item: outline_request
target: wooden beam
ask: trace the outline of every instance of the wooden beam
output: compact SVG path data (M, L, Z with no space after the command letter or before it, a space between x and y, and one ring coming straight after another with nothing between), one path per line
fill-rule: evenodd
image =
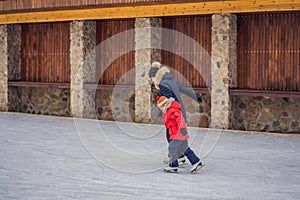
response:
M103 85L95 84L85 84L83 85L84 89L97 90L102 90L100 89L107 90L112 90L116 87L120 89L129 90L134 90L135 88L135 86L133 85L108 85L104 84L106 85L101 84Z
M252 90L234 89L230 89L230 95L239 96L253 96L257 97L258 96L275 97L279 97L300 98L300 92L294 91L277 91L259 90Z
M16 81L9 81L8 84L9 87L41 87L54 88L69 89L70 87L70 83L56 83L40 82L32 82Z
M300 10L300 0L233 0L229 1L214 1L190 3L167 4L140 6L115 7L69 10L63 10L39 12L18 13L6 14L0 14L0 24L28 23L43 22L70 21L75 20L94 20L105 19L128 18L153 17L169 16L192 15L206 14L225 13L259 12L276 11L285 11Z

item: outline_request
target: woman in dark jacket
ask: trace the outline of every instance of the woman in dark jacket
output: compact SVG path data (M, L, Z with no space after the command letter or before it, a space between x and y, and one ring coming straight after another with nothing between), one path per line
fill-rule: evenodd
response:
M182 101L180 92L185 94L194 100L199 102L200 104L202 101L202 99L196 95L193 91L184 86L176 81L170 73L170 70L166 67L162 67L160 63L158 62L154 62L149 72L149 76L154 83L155 87L160 90L160 96L164 96L168 98L173 98L178 102L180 103L183 116L187 124L187 118L185 108Z
M190 89L189 89L176 81L170 73L170 71L167 67L161 66L160 62L156 62L152 63L152 66L149 72L149 78L151 79L154 84L156 89L160 90L160 96L164 96L168 98L173 98L178 102L180 103L181 107L181 111L186 123L187 125L188 123L185 108L181 98L181 94L179 93L183 93L199 103L203 102L202 101L201 97L197 97L197 95ZM166 136L169 143L170 140L168 132L168 128L166 131Z

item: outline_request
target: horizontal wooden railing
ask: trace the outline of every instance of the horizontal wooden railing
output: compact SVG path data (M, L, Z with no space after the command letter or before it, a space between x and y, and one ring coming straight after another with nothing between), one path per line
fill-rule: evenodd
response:
M41 82L33 82L17 81L9 81L8 84L9 87L45 87L54 88L69 89L70 87L70 83L57 83Z
M46 87L53 88L70 89L70 84L68 83L56 83L38 82L34 82L14 81L9 81L8 84L9 87ZM101 84L103 85L95 84L84 84L84 89L97 90L105 89L107 90L111 90L115 88L126 89L134 90L135 89L135 85L107 85ZM189 89L193 89L196 93L206 94L210 93L209 92L208 88L191 88Z
M70 83L58 83L40 82L35 82L17 81L9 81L8 84L9 87L42 87L55 88L66 89L70 89ZM84 84L83 88L86 89L95 90L99 90L103 89L107 90L111 90L115 88L126 89L134 90L136 86L132 85L107 85L101 84L103 85L95 84Z
M277 91L257 90L253 90L233 89L229 89L230 95L237 96L257 96L278 97L300 98L300 92L294 91ZM53 88L70 89L70 84L68 83L57 83L35 82L13 81L9 81L8 84L9 87L46 87ZM117 87L117 88L124 89L128 89L132 90L135 89L135 85L108 85L88 84L84 84L84 89L97 90L105 89L107 90L111 90ZM211 93L210 89L206 88L192 87L194 88L189 88L195 91L197 93L203 94L207 94Z
M135 88L135 86L133 85L114 85L100 84L102 85L96 84L84 84L84 89L95 90L113 90L114 88L125 89L134 90Z
M230 89L230 95L237 96L256 96L273 97L283 97L296 98L300 98L300 92L294 91L276 91L258 90L252 90L234 89Z

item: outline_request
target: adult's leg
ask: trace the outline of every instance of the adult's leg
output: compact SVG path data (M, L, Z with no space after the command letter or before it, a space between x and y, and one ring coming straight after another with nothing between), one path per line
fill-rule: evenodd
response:
M170 129L166 128L166 138L169 144L170 141L170 137L169 130Z

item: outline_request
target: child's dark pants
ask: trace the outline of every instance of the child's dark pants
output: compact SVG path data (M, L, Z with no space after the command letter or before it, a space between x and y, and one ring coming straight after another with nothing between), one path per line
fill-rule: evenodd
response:
M183 154L186 156L192 165L196 163L200 160L190 148L188 145L188 141L186 140L171 140L169 143L169 155L171 159L170 166L173 167L178 167L178 160L177 160L180 155Z

